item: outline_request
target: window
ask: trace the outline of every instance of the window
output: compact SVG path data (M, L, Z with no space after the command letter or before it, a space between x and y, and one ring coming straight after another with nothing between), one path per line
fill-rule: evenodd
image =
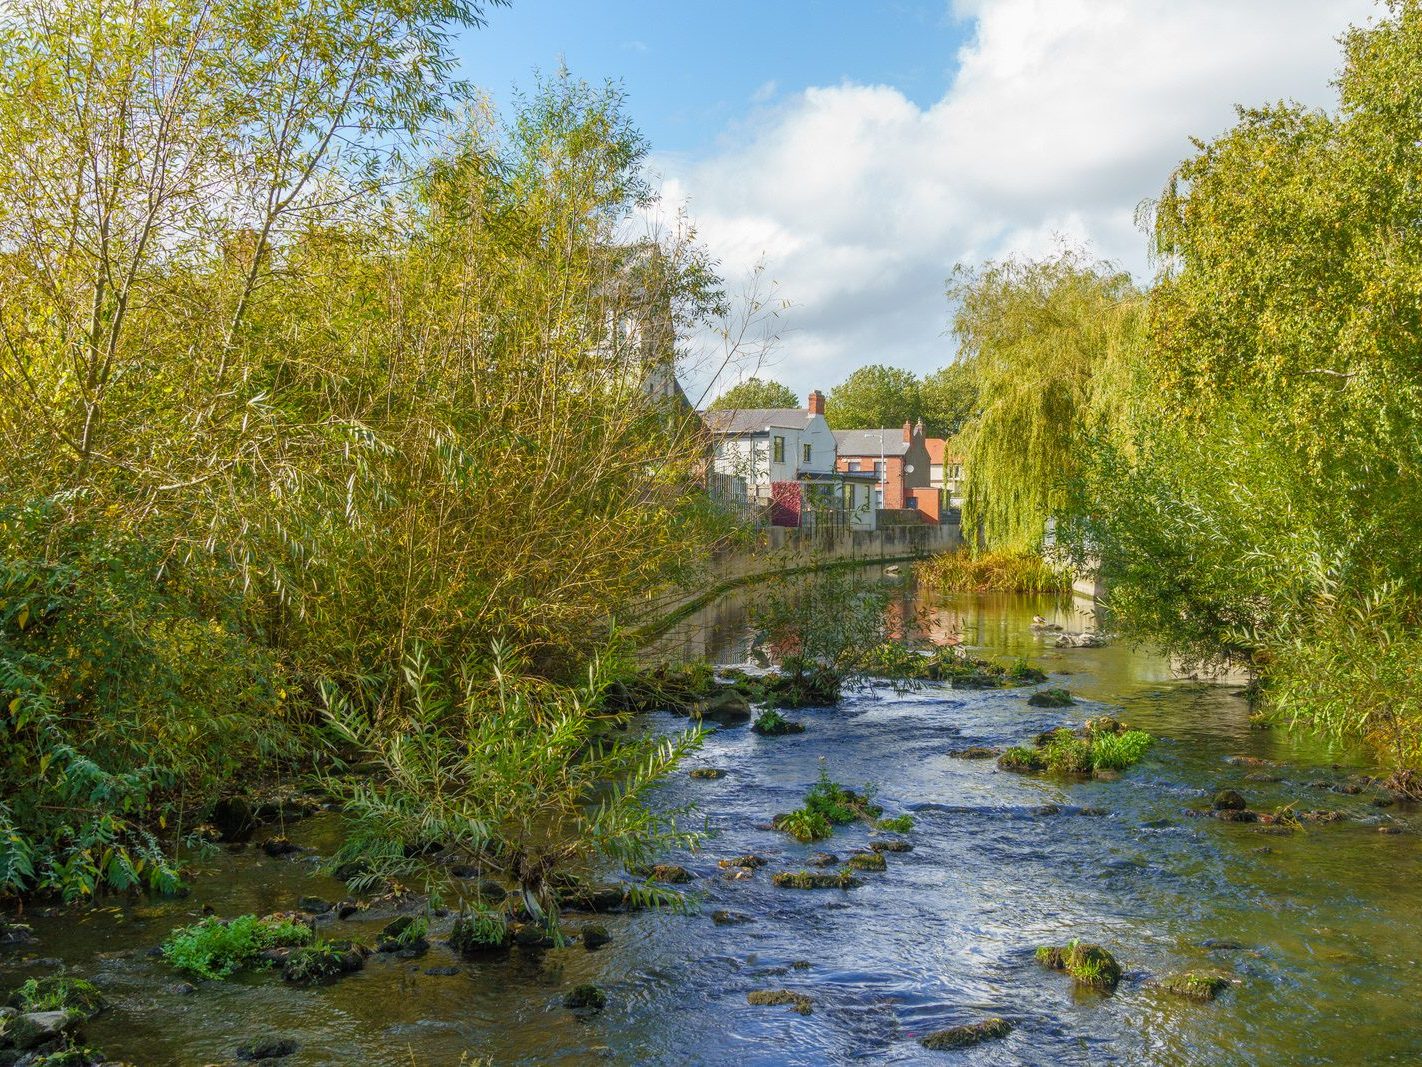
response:
M885 461L875 461L873 465L875 475L881 480L885 477Z
M807 464L811 462L812 448L810 444L807 443L802 445L802 461Z
M785 438L782 436L774 436L772 441L773 449L773 461L777 463L785 463Z

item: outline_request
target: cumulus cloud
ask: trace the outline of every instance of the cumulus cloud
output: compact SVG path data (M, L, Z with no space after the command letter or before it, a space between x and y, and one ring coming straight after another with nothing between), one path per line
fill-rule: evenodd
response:
M926 373L951 357L943 283L953 265L1012 253L1041 254L1065 237L1146 276L1145 238L1132 222L1140 201L1158 194L1172 168L1191 151L1190 136L1214 136L1232 124L1235 105L1287 99L1328 106L1340 54L1336 38L1348 25L1373 19L1379 9L1369 0L954 0L953 15L972 21L972 38L958 55L954 78L940 101L922 109L892 86L852 84L811 88L751 112L706 158L657 160L668 200L687 203L701 234L732 278L763 261L793 307L784 317L777 375L799 391L835 384L864 362L886 362Z

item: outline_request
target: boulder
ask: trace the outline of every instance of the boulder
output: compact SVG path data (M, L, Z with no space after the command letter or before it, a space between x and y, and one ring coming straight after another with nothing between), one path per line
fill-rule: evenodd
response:
M1064 971L1076 980L1079 984L1109 992L1115 989L1120 979L1122 971L1117 961L1109 951L1098 945L1073 941L1064 946L1050 946L1038 948L1035 955L1038 962L1051 969Z
M1246 810L1247 804L1244 797L1236 791L1227 789L1217 792L1213 799L1212 806L1216 811L1237 810Z
M722 726L733 726L742 725L751 720L751 705L749 700L734 688L723 689L696 705L697 716L704 721L710 721Z
M1028 704L1035 707L1056 708L1073 706L1075 701L1067 689L1056 687L1052 687L1034 693L1029 699Z
M1188 971L1170 976L1157 983L1158 988L1173 995L1200 1001L1212 1001L1230 985L1230 980L1222 975L1205 972Z
M28 1012L17 1016L11 1021L4 1039L20 1050L34 1049L60 1039L82 1021L81 1016L62 1010Z
M822 868L836 865L839 861L835 854L820 851L811 853L806 859L805 862L808 866Z
M564 996L563 1003L565 1007L577 1012L589 1014L599 1012L606 1006L606 995L600 988L591 984L582 984L575 987Z
M585 949L594 950L611 942L612 938L606 926L599 924L587 924L580 930L580 936Z
M212 812L211 822L217 830L221 841L226 842L244 842L249 840L257 825L256 817L250 802L241 797L228 797L218 801Z

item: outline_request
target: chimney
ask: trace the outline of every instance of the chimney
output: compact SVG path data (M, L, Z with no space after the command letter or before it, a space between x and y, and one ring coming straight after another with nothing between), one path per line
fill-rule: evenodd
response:
M924 437L924 425L921 416L915 424L913 431L915 437Z
M811 415L824 415L825 411L825 398L823 393L818 390L814 390L808 394L807 403L807 409Z
M912 440L912 426L910 422L906 420L903 426L903 440L905 444L910 444Z

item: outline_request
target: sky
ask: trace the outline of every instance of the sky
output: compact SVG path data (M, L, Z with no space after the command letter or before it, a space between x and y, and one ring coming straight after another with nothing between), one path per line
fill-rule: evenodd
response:
M664 218L684 207L735 295L752 292L780 310L770 325L778 339L768 355L753 345L719 380L687 382L694 400L752 372L782 381L800 394L837 384L859 365L885 363L925 375L951 361L955 352L944 282L954 267L1009 255L1043 256L1064 243L1084 247L1147 280L1151 271L1136 209L1161 191L1173 168L1192 152L1191 137L1212 138L1233 124L1236 107L1289 99L1332 108L1342 31L1380 15L1374 0L848 0L694 3L687 0L515 0L457 42L464 75L500 103L562 61L578 78L621 81L631 117L653 145L649 167L661 191ZM703 353L693 360L693 378L719 362Z

